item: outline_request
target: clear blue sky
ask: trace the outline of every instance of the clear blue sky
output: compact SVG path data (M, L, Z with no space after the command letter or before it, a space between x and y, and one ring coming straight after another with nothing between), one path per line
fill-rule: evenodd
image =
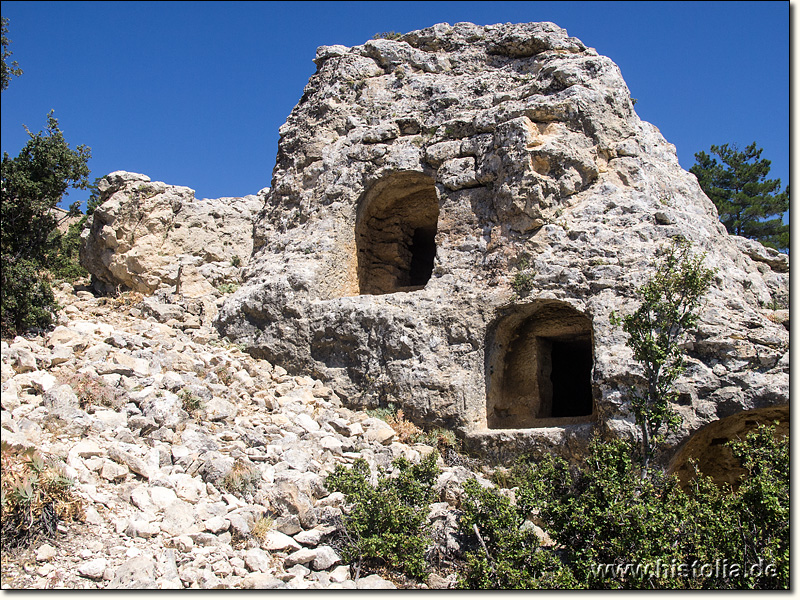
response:
M332 44L359 45L383 30L405 32L443 22L467 21L482 25L506 22L552 21L619 64L641 118L656 125L677 148L681 164L688 170L694 163L694 153L716 144L757 142L773 165L771 176L789 184L789 110L790 2L105 2L24 2L3 0L2 15L10 19L11 51L24 72L2 95L2 150L15 157L27 139L23 123L35 132L43 128L48 111L53 108L70 145L90 145L92 178L117 170L141 172L156 180L195 188L198 198L247 195L269 185L277 149L278 131L314 72L315 47ZM85 200L89 193L74 191L67 201Z

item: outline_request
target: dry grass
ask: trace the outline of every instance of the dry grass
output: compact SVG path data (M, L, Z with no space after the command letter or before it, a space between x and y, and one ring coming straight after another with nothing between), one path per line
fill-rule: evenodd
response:
M249 491L255 491L261 478L261 474L259 470L242 462L237 461L223 479L222 486L225 490L235 495L241 495Z
M80 407L83 409L91 405L102 406L116 410L120 410L124 404L124 401L117 392L98 377L83 373L68 374L62 381L71 387L78 398Z
M251 531L252 536L261 544L266 538L267 533L272 529L274 523L273 519L268 516L263 515L257 519L254 524Z
M394 414L388 414L382 418L393 428L398 436L398 442L406 444L411 444L420 443L429 445L441 450L445 448L456 449L457 441L455 434L451 431L439 427L429 431L425 431L413 423L405 418L404 413L402 409L398 409Z
M63 466L57 459L42 454L32 447L20 449L3 442L0 446L0 458L2 497L1 514L3 549L32 544L41 537L52 537L56 532L59 521L69 522L84 519L83 502L71 492L74 482L63 474Z
M394 429L398 436L399 443L412 443L423 434L423 431L411 421L405 419L403 410L399 408L394 415L389 416L384 420Z

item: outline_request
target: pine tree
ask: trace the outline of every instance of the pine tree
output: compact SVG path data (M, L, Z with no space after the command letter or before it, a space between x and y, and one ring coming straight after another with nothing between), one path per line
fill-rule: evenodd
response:
M720 218L729 233L757 240L766 246L782 251L789 251L789 226L783 223L782 216L789 208L789 187L780 193L781 179L768 179L771 161L761 158L762 149L754 142L741 152L736 145L711 146L710 152L720 158L721 163L702 151L695 154L696 163L689 171L696 175L703 191L714 203L718 210Z

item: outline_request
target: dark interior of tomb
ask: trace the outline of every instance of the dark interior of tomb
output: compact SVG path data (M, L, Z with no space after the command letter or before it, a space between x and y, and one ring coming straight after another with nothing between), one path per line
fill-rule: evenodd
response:
M433 269L436 250L435 238L436 232L436 226L415 228L412 238L410 247L411 255L409 278L409 285L414 286L424 286L430 279Z
M439 208L436 190L431 179L421 175L404 173L397 175L384 183L380 192L366 204L356 227L359 290L360 294L384 294L421 289L428 283L432 275L436 253L436 239Z
M551 417L573 417L588 416L592 414L592 391L591 386L592 352L590 339L552 340L552 369L550 377L553 391Z

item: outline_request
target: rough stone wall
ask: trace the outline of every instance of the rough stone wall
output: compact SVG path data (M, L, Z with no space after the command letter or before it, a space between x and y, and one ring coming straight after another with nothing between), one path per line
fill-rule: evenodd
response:
M500 457L524 447L575 455L582 451L591 432L598 429L626 436L635 428L626 390L642 379L621 330L610 323L612 311L629 312L636 307L635 289L652 274L654 260L675 235L688 238L718 272L697 328L686 344L689 370L680 382L683 427L669 442L675 448L705 424L740 411L788 403L788 313L767 309L788 300L788 258L749 240L728 236L693 175L681 169L674 149L653 126L638 119L617 65L551 23L482 26L439 24L392 40L376 39L357 47L323 46L316 53L317 70L281 131L272 187L254 227L254 252L245 284L221 309L218 328L257 356L327 381L346 402L357 407L395 402L415 421L458 428L476 448ZM534 315L545 304L575 311L591 323L593 409L590 418L554 423L550 427L491 429L487 420L492 351L486 341L510 314ZM438 201L432 274L422 287L403 279L416 252L408 237L431 226L427 198ZM384 274L365 283L364 272L377 270Z
M249 261L252 250L252 224L254 217L263 206L263 195L197 201L191 188L150 181L149 176L117 170L101 179L98 185L100 202L82 236L81 263L93 276L95 286L101 290L126 289L148 294L164 286L175 286L186 295L198 297L213 293L213 287L222 283L239 281L240 266Z

